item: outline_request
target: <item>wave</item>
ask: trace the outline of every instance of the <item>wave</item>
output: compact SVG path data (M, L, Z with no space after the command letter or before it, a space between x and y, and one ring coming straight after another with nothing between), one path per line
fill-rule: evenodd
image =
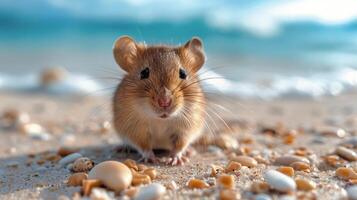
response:
M250 99L260 99L269 100L279 98L314 98L324 96L336 96L346 92L356 91L357 87L357 69L351 68L344 68L324 73L315 74L309 77L296 76L286 77L287 76L275 77L268 81L235 81L229 80L220 74L210 70L202 74L200 78L205 80L203 86L206 91ZM114 92L107 90L103 92L98 92L105 88L105 84L95 80L91 76L79 74L69 74L65 79L46 85L41 82L39 74L32 74L20 76L13 76L4 74L0 74L0 91L12 91L33 93L34 92L55 95L100 95Z

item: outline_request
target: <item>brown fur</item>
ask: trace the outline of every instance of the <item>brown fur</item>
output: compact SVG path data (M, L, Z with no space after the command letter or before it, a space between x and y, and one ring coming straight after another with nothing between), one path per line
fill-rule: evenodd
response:
M146 46L142 44L137 44L130 38L125 36L118 39L114 46L114 55L115 59L122 69L128 72L118 86L113 99L114 123L116 129L118 133L127 143L135 148L145 157L154 149L158 148L170 150L174 156L180 156L190 144L200 136L204 125L205 98L201 88L197 73L204 63L204 55L200 39L194 38L188 42L183 46L178 47L160 46ZM166 110L157 105L157 99L164 95L170 95L173 104ZM149 79L140 80L140 72L147 67L150 69ZM187 79L183 80L179 78L179 69L182 68L187 72ZM168 118L159 118L162 113L170 115Z

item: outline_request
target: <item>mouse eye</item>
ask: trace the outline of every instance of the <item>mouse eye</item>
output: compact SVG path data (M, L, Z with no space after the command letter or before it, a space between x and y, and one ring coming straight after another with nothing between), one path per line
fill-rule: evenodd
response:
M187 77L186 71L185 70L181 68L179 71L179 75L180 79L186 79Z
M149 77L150 71L148 67L144 69L140 72L140 79L142 80L143 79L147 79Z

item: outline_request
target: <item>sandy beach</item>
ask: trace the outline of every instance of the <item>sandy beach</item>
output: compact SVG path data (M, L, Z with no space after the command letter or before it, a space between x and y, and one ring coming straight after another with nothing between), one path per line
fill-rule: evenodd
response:
M263 175L268 169L275 169L280 167L273 161L280 156L296 154L298 149L306 153L302 156L310 159L310 172L295 170L294 178L305 178L316 183L315 189L308 191L298 191L285 194L271 190L266 193L273 199L283 198L295 199L342 199L347 198L346 188L353 183L335 176L336 167L345 166L356 169L356 162L352 162L342 159L334 166L326 162L324 156L332 154L341 142L347 141L357 133L357 106L355 102L357 95L350 94L336 97L324 97L317 100L311 99L285 99L268 101L252 100L241 100L231 97L209 97L210 104L227 123L231 130L226 129L223 122L213 115L210 123L212 131L206 129L205 136L219 138L222 133L239 142L238 149L223 149L212 144L204 145L195 144L196 154L192 155L190 162L183 166L169 166L162 164L146 164L158 170L158 177L153 181L166 185L173 181L177 184L178 188L174 190L167 190L162 199L200 199L204 197L215 200L219 195L219 190L214 184L215 178L210 176L212 164L226 166L233 154L238 155L242 154L258 159L258 165L250 168L242 166L240 170L231 174L235 177L235 184L234 191L244 199L253 199L258 195L250 191L252 183L259 180L264 180ZM49 160L47 155L56 155L58 150L62 147L68 147L77 148L82 155L91 159L96 164L106 160L115 160L122 161L128 158L139 159L138 154L118 152L120 141L113 129L107 126L111 119L111 105L109 97L68 97L12 93L1 93L0 113L4 113L11 108L26 113L30 116L30 122L41 125L45 130L47 136L30 135L13 128L0 127L0 199L70 199L80 193L81 187L69 187L66 180L73 172L58 164L58 159ZM187 182L193 178L202 179L212 186L202 190L192 190L187 187ZM218 105L226 107L217 109Z

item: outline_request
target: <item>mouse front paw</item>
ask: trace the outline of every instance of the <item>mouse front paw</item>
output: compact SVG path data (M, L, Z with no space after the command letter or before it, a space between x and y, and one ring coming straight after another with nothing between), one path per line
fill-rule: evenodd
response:
M143 162L147 163L151 162L152 163L156 163L158 162L158 158L155 155L153 151L146 151L141 153L141 158L137 161L139 162Z
M167 165L171 165L174 166L179 165L181 166L188 162L189 162L189 158L185 156L184 156L180 153L181 154L176 154L172 155L166 163Z

